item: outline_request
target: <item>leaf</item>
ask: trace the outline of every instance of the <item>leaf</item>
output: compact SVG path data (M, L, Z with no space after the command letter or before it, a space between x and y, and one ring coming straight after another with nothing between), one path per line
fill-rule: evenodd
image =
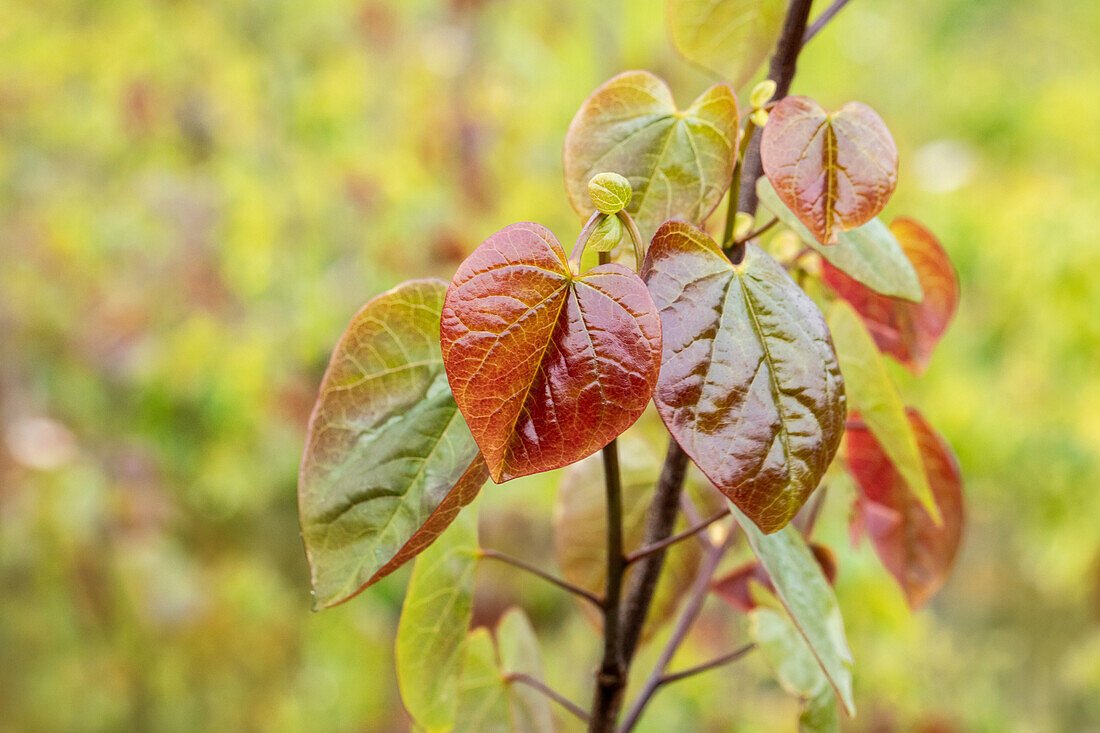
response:
M873 290L884 295L919 302L923 295L918 275L898 240L881 220L874 218L864 224L849 231L839 233L837 245L826 246L819 243L801 221L783 204L766 178L762 177L756 182L759 202L773 213L781 223L791 229L808 245L817 251L827 262Z
M836 598L820 567L796 530L790 527L771 535L765 535L744 515L734 508L733 513L743 530L753 551L764 566L781 601L848 713L854 715L851 668L853 660L845 635L843 621Z
M661 331L656 309L642 281L630 270L619 264L600 265L580 275L571 274L562 248L549 230L535 223L512 224L488 238L461 264L447 293L442 312L442 352L447 374L458 405L482 451L493 480L499 483L516 477L563 467L600 449L635 422L645 409L654 388L660 366Z
M749 81L762 63L766 60L779 36L786 8L785 0L669 0L666 4L667 24L673 46L688 61L711 71L732 82L735 88L739 88Z
M829 114L815 101L805 96L787 96L772 108L762 136L760 152L764 171L780 199L808 228L820 244L837 244L837 234L865 223L882 210L896 187L898 155L892 136L883 121L873 109L859 102L850 102Z
M557 561L565 580L601 596L604 592L606 581L607 534L606 507L602 462L598 456L593 456L566 469L562 477L554 510L554 539ZM642 441L625 436L619 440L623 507L623 540L625 552L630 553L640 548L644 539L646 511L652 499L655 480L661 465L646 454L648 446ZM683 597L692 583L701 560L701 547L697 542L685 541L670 547L640 638L644 644L664 625L673 619ZM602 620L602 615L587 602L582 607L587 618L598 626ZM627 584L636 565L627 568Z
M901 477L869 429L859 428L849 430L846 439L848 466L861 492L856 504L857 522L866 530L883 564L901 586L912 609L920 608L940 589L952 568L961 540L964 521L964 506L959 465L950 447L931 427L919 412L910 408L907 414L918 443L923 464L934 497L944 522L937 526L922 506L914 500Z
M686 111L678 110L667 83L647 71L630 71L617 75L594 91L581 106L565 135L564 168L568 198L576 211L587 218L595 209L588 195L588 180L601 171L613 171L628 178L634 194L626 210L633 216L646 243L661 223L676 216L700 224L717 206L729 186L737 152L739 116L735 94L728 85L718 84L703 92Z
M547 697L527 685L509 680L507 675L522 673L541 680L543 674L541 658L535 636L525 615L518 609L510 609L498 623L496 645L487 629L479 628L469 633L459 687L459 700L454 733L553 733L553 720Z
M875 436L912 493L926 508L938 524L940 517L919 453L917 441L906 414L902 400L887 371L886 363L858 315L846 301L838 300L833 303L829 313L828 320L848 390L849 400L853 411L858 411L864 423Z
M948 256L934 236L916 221L906 218L897 218L890 224L890 230L914 268L924 294L923 301L913 303L882 296L870 291L840 270L826 263L822 272L825 283L851 304L860 315L880 350L896 358L899 362L918 375L926 369L933 350L948 326L956 310L959 297L959 285L955 271Z
M429 731L448 731L454 725L458 691L458 680L463 662L466 633L472 617L475 566L478 549L476 519L472 512L465 512L424 552L416 559L402 608L396 639L395 659L399 689L406 708L417 724Z
M399 567L425 548L476 495L488 474L475 443L452 398L443 367L437 326L447 284L439 280L410 281L372 299L356 314L336 346L311 417L299 478L299 515L310 568L316 609L341 603Z
M758 606L753 597L752 587L755 583L774 594L775 589L762 563L758 560L745 563L712 582L711 589L721 600L734 609L746 613L751 611ZM830 586L835 586L837 567L834 553L826 546L816 543L810 543L809 548L822 570Z
M780 529L794 516L821 479L838 447L845 417L844 386L824 318L814 304L779 265L758 247L748 244L742 263L733 266L707 234L682 221L663 224L650 246L642 273L660 313L664 338L661 372L654 398L659 414L678 443L715 485L767 533Z

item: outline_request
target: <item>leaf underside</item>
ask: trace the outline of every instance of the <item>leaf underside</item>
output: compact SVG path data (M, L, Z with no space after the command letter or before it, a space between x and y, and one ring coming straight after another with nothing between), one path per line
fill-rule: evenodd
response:
M634 217L644 241L648 241L661 223L675 217L698 223L704 221L719 203L728 188L737 153L739 118L736 97L729 85L719 83L703 92L687 110L679 111L667 83L648 71L629 71L615 76L592 93L581 106L565 135L564 168L568 198L576 211L586 218L595 210L588 193L588 181L593 175L607 170L627 177L634 191L627 211Z
M785 0L669 0L666 4L667 24L672 44L686 60L718 74L732 83L735 88L740 88L750 80L760 66L765 61L779 36L786 7Z
M317 609L344 601L399 567L425 548L475 496L488 475L476 445L450 393L440 351L437 324L447 285L441 280L410 281L369 301L354 317L335 348L310 421L299 477L299 513Z
M790 209L780 200L767 178L761 177L756 184L760 203L833 266L874 291L890 297L920 302L923 296L921 280L898 240L887 226L877 217L852 230L839 233L837 245L822 245Z
M779 598L795 626L807 644L849 715L855 715L852 687L852 673L853 659L847 641L837 599L818 563L797 530L790 526L775 534L765 535L744 515L734 507L733 513L744 532L753 551L766 569Z
M796 214L821 244L836 245L838 233L864 224L882 210L896 187L898 159L897 148L885 124L873 109L859 102L849 102L830 114L812 99L802 96L787 96L771 110L761 140L760 153L764 171L783 203Z
M849 469L860 491L855 506L855 525L870 536L877 555L902 588L910 607L915 609L925 604L943 585L953 565L961 540L965 514L959 465L950 447L915 409L909 408L908 414L935 500L943 518L943 524L937 526L922 506L915 499L870 430L860 427L849 430L845 440Z
M890 224L890 230L914 268L924 294L923 300L917 303L882 296L869 290L837 268L825 262L822 273L824 282L852 305L862 318L880 350L896 359L914 373L919 374L925 370L935 347L946 330L956 310L959 297L959 283L950 260L940 244L928 230L912 219L898 217Z
M754 245L747 245L743 261L734 267L707 234L685 222L671 221L661 226L647 254L643 275L661 315L664 340L661 371L654 397L657 409L672 435L708 478L765 532L776 532L792 518L818 483L838 449L846 414L844 384L823 315L776 261Z
M657 379L661 341L660 320L643 282L631 271L618 264L601 265L578 276L571 275L562 247L548 230L536 223L513 224L488 238L461 265L447 293L442 315L443 356L451 389L496 482L562 467L597 451L630 426L644 411Z

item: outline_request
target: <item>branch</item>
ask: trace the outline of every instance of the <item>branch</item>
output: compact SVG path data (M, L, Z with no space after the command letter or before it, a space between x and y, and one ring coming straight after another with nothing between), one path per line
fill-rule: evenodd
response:
M725 552L741 533L733 529L720 545L712 546L699 569L690 591L688 603L683 611L671 636L638 697L631 708L619 733L628 733L634 727L652 696L661 685L668 665L698 617L708 594L713 576Z
M668 673L661 676L658 682L658 687L678 681L688 677L714 669L736 661L754 649L756 644L750 643L712 660L675 673Z
M776 225L780 220L775 216L771 221L759 228L735 240L735 244L741 245L761 235L769 230Z
M835 0L832 5L825 10L816 18L814 22L805 32L802 38L802 46L807 43L822 30L827 23L842 9L847 5L850 0Z
M691 527L654 544L643 547L627 555L626 561L628 565L644 557L673 545L702 531L719 520L729 515L730 510L726 509L705 520L699 521Z
M536 678L524 673L511 673L504 676L505 682L518 682L529 686L539 691L578 718L586 723L589 719L588 714L579 706L571 701Z
M548 573L517 558L495 550L482 548L478 552L478 557L496 560L513 566L526 571L563 589L595 605L599 608L603 609L603 601L594 594L569 582Z

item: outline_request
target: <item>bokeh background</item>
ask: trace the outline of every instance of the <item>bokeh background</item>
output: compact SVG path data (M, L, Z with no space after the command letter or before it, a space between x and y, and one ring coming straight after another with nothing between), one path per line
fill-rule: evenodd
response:
M674 55L665 37L660 0L313 0L5 0L0 6L0 731L397 731L407 729L392 668L392 642L407 570L333 611L310 614L307 573L296 521L296 472L307 417L329 350L349 318L366 299L408 277L445 276L482 238L511 221L538 219L571 242L581 223L565 201L560 158L565 127L587 92L621 69L649 68L669 79L684 105L710 81ZM857 663L858 731L1099 731L1100 727L1100 248L1096 243L1100 173L1100 4L1090 0L855 0L804 52L794 88L832 107L853 98L875 106L893 130L901 152L901 184L886 213L916 215L938 234L960 270L963 297L959 315L920 382L895 369L904 392L954 444L964 469L970 523L959 565L945 589L925 610L912 615L867 546L851 549L844 533L850 492L832 490L819 532L840 555L839 593ZM666 689L640 730L793 730L796 709L751 656L738 665ZM482 575L481 618L522 602L545 643L550 683L584 702L598 641L571 601L552 589L496 569ZM551 565L554 476L487 487L480 498L483 542ZM687 664L726 649L742 628L732 612L714 607L678 663Z

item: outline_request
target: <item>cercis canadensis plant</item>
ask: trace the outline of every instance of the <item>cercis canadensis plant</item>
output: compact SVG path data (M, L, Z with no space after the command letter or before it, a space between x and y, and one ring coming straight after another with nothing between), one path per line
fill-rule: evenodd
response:
M356 314L332 355L310 423L299 483L300 517L317 609L343 603L415 557L396 640L397 677L403 701L419 730L548 732L578 717L592 731L630 731L661 687L732 662L751 651L762 654L783 687L803 701L802 730L836 730L840 709L854 716L851 656L832 583L838 569L832 551L811 539L829 484L854 487L852 537L866 536L914 609L934 595L950 570L962 535L963 509L959 468L950 447L900 395L887 370L886 355L919 375L955 312L959 288L950 260L932 233L912 218L878 219L897 184L898 151L884 121L867 105L851 101L830 112L807 96L787 96L800 49L847 1L838 0L808 26L811 0L668 0L669 35L685 59L725 77L681 110L664 80L646 71L627 71L605 82L583 102L565 136L564 167L567 196L585 223L569 252L547 228L531 222L508 225L480 243L449 282L414 279L372 299ZM592 703L583 707L555 692L543 675L537 639L521 610L508 611L493 630L471 627L475 568L482 559L509 563L573 593L602 634L602 655L592 675ZM479 545L474 502L483 484L563 468L554 538L562 576ZM748 615L750 639L693 668L671 669L673 658L711 594ZM636 650L676 618L655 668L633 680L631 701L626 694ZM641 418L651 402L670 437L662 466L653 461ZM771 51L769 72L740 109L734 89L748 82ZM731 568L724 566L742 535L755 558Z

